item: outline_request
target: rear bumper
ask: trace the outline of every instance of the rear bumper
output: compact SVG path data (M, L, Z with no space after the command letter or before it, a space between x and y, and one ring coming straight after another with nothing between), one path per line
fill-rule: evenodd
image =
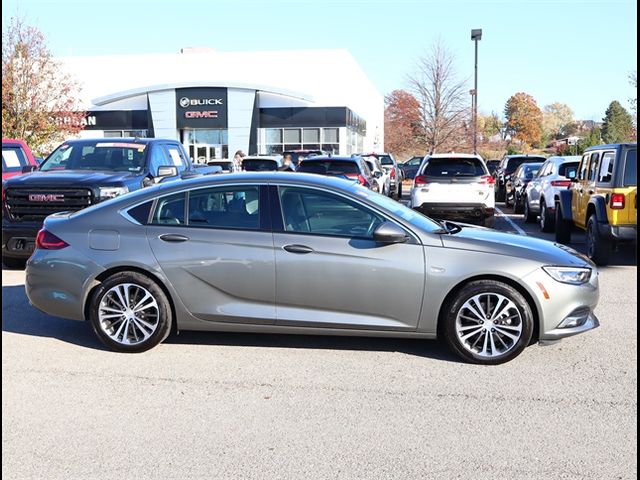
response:
M495 209L483 203L434 203L426 202L419 205L413 205L413 208L428 216L437 218L441 217L452 218L475 218L479 219L491 217L495 215Z
M599 230L599 234L604 237L612 238L616 240L623 241L637 241L637 225L611 225L608 223L598 223Z
M42 227L42 222L26 222L17 224L3 220L2 225L2 255L7 257L27 259L33 253L35 246L35 240L38 232Z

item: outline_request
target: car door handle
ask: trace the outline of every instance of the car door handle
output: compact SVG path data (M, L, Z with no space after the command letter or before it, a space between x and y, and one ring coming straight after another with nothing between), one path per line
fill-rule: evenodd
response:
M287 245L283 246L283 249L291 253L303 254L307 254L315 251L310 247L303 245L293 244L291 245Z
M188 241L190 239L189 238L183 235L175 234L163 234L159 236L160 239L166 242L176 243Z

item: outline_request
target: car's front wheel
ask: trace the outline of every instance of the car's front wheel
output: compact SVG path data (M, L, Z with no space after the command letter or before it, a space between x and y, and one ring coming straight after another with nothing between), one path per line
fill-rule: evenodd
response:
M445 340L454 353L471 363L494 365L507 362L519 355L530 342L533 331L533 314L527 301L515 288L503 282L492 280L477 280L467 284L443 305L442 332Z
M95 333L103 343L113 350L128 353L136 353L148 350L160 343L169 335L172 321L172 311L166 295L156 282L138 272L121 272L108 277L97 289L91 298L90 309L90 320Z

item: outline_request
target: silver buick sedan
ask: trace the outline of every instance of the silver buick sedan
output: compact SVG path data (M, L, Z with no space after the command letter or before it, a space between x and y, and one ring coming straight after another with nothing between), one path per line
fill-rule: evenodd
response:
M549 242L456 223L434 221L390 199L345 180L323 176L281 172L232 174L157 185L72 213L49 216L37 238L37 247L26 267L26 289L29 300L37 308L54 316L89 321L98 337L109 347L120 352L141 352L158 345L174 330L188 330L433 338L441 338L464 360L481 364L499 364L513 359L534 341L550 342L598 327L599 323L593 311L598 301L598 275L593 263L573 250Z

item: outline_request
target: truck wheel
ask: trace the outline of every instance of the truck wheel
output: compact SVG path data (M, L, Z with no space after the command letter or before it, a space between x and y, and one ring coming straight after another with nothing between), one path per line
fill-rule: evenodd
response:
M571 242L571 229L572 227L571 223L563 218L560 208L560 203L556 201L555 218L555 241L562 244L567 244Z
M553 232L555 225L555 215L550 212L546 205L544 199L541 199L540 214L540 228L542 232L548 233Z
M604 266L608 264L612 248L612 242L606 238L599 234L596 215L592 214L587 223L586 241L587 245L587 256L598 265Z

